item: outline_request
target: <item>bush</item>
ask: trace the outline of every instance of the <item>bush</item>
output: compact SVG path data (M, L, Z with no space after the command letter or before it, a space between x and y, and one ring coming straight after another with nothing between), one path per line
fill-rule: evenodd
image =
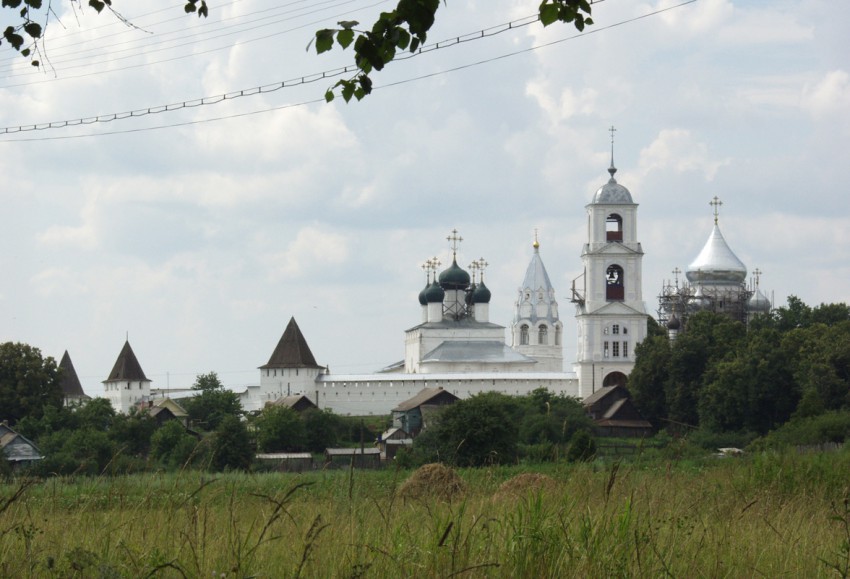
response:
M567 454L567 460L570 462L584 462L592 460L596 454L596 444L592 436L586 431L579 431L572 437Z
M832 411L817 416L793 419L778 429L755 441L751 447L755 450L772 449L803 445L815 445L832 442L841 444L850 438L850 411Z

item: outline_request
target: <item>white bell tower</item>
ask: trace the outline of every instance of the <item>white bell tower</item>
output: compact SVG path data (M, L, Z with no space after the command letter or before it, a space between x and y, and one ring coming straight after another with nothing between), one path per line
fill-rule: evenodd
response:
M578 349L575 370L578 376L581 396L586 397L602 387L625 384L628 375L634 366L634 348L647 334L647 315L642 296L642 264L643 250L637 239L637 206L627 188L617 183L614 177L616 170L613 157L613 138L615 129L611 126L611 161L609 181L597 190L590 204L586 206L588 218L588 238L581 255L585 272L573 281L572 300L575 304L578 329Z

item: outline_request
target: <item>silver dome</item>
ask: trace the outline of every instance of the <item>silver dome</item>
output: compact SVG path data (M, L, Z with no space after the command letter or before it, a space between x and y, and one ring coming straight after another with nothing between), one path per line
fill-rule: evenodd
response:
M625 187L617 183L614 176L617 170L613 165L607 170L611 176L608 182L597 190L592 201L593 204L632 204L634 203L629 190Z
M768 299L758 288L756 290L748 301L747 307L749 312L754 313L766 313L770 311L771 307L770 301Z
M745 280L747 272L746 267L732 251L727 244L716 223L707 242L698 256L689 266L686 272L687 279L692 283L709 284L739 284Z

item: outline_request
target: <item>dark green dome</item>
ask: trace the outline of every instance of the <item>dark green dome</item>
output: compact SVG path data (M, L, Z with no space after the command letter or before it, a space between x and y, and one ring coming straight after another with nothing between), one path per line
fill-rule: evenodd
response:
M427 303L442 303L445 296L445 292L441 286L434 280L425 292L425 298Z
M482 304L489 303L491 297L491 293L482 280L476 287L472 294L472 302L478 304Z
M428 304L427 303L426 293L430 286L430 284L426 284L426 285L419 294L418 297L419 303L424 306Z
M439 285L445 290L466 290L470 283L470 274L457 265L456 259L453 259L452 265L447 269L442 272L439 276Z

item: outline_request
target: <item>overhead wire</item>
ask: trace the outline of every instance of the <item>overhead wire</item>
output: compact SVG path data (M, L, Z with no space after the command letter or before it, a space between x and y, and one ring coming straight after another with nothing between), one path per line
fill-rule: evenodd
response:
M538 50L622 26L694 3L698 0L684 0L678 4L670 6L604 26L596 27L577 34L473 62L373 87L373 92L379 90L467 69ZM54 137L41 137L10 139L4 139L3 142L25 142L72 139L142 132L200 124L255 115L279 110L299 107L324 102L324 97L299 102L205 119L199 119L150 127L102 132L80 135L70 135ZM61 121L65 124L53 126L50 122L44 125L29 125L25 128L19 127L7 127L0 129L0 134L13 134L25 131L40 130L100 122L108 122L141 115L132 115L132 111L126 113L115 113L105 117L112 117L107 120L97 121L98 116L87 119L76 119L72 121ZM184 101L186 102L145 109L148 114L156 114L189 107L187 103L198 101ZM207 102L202 104L215 104L222 101L261 93L259 89L264 87L254 87L250 95L243 91L227 94L234 95L226 99L224 94L216 97L206 97L212 99L219 98L214 102ZM266 87L278 87L264 91L269 92L294 85L286 85L286 80ZM460 44L458 36L448 41L443 41L443 48ZM526 17L533 19L522 26L535 22L534 17ZM480 31L469 35L471 41L473 36L484 31ZM330 76L315 78L311 83ZM415 53L404 58L410 58L416 55ZM328 71L316 74L327 75ZM200 102L192 106L201 106ZM514 26L505 30L518 28ZM433 47L429 52L438 49Z

